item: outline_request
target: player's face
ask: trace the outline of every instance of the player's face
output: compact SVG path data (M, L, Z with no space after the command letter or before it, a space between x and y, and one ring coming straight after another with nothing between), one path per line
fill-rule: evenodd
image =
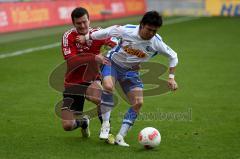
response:
M156 34L158 29L159 29L159 27L151 25L147 25L147 24L145 25L141 25L141 28L139 32L141 38L145 40L149 40Z
M89 26L90 22L86 14L85 15L79 18L74 18L74 25L76 28L78 32L78 33L83 35L87 34L89 30Z

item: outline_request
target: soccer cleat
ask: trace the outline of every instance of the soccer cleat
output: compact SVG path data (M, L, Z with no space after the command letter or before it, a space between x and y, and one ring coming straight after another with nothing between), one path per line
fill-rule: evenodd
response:
M105 141L109 144L115 144L115 136L113 134L109 134L108 139Z
M86 137L86 138L90 137L90 129L89 128L90 122L89 118L86 114L82 119L81 129L82 137Z
M128 145L124 140L123 136L119 134L116 136L115 143L120 146L129 147L129 143Z
M100 133L99 138L102 139L108 139L109 134L110 130L110 123L104 122L103 122Z

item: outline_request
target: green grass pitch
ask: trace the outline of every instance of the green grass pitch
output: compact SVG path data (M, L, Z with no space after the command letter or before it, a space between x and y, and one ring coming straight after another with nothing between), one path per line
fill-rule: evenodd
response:
M179 90L173 93L169 92L163 95L144 98L144 105L141 112L147 114L154 113L185 113L190 116L185 120L164 119L156 120L150 118L142 118L136 122L133 128L126 137L126 141L130 144L130 148L125 148L113 145L109 145L98 139L98 133L101 126L97 118L90 121L91 137L87 139L80 138L80 129L72 132L64 132L59 119L54 112L54 106L61 98L61 93L49 88L48 77L57 65L64 61L59 47L38 51L23 55L0 59L0 142L0 159L68 159L95 158L116 159L120 158L179 159L221 158L240 159L239 149L240 145L240 103L239 71L240 49L240 19L232 17L213 17L211 18L200 18L189 21L163 26L159 32L165 42L178 53L179 63L176 73L176 79L179 85ZM60 42L62 33L69 27L63 26L16 33L4 34L0 35L0 55L30 48ZM160 146L152 150L144 150L138 143L137 138L139 130L148 126L156 127L163 137ZM118 131L121 123L120 114L125 112L129 106L121 99L119 104L112 113L112 130L115 135ZM114 24L135 23L139 20L135 18L92 24L105 27ZM167 65L167 58L158 56L152 60ZM92 108L92 104L88 102L85 108ZM167 21L178 17L166 18ZM165 75L161 78L167 79Z

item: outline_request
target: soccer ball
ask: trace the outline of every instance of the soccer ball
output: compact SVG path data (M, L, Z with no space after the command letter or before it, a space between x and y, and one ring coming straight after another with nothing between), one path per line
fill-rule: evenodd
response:
M153 148L159 145L161 140L161 136L158 130L152 127L147 127L140 131L140 132L138 136L138 140L140 144L144 146L144 148L149 149Z

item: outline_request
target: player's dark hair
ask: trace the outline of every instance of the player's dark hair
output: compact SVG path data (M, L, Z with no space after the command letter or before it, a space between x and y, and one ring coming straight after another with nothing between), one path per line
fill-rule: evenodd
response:
M148 11L150 12L146 12L143 17L141 21L140 22L141 25L147 25L145 24L150 25L151 25L159 27L163 26L162 25L162 16L156 11Z
M76 8L72 11L71 16L72 21L74 24L74 18L79 18L85 15L87 15L87 16L89 20L89 13L88 12L85 8L79 7L77 8Z

